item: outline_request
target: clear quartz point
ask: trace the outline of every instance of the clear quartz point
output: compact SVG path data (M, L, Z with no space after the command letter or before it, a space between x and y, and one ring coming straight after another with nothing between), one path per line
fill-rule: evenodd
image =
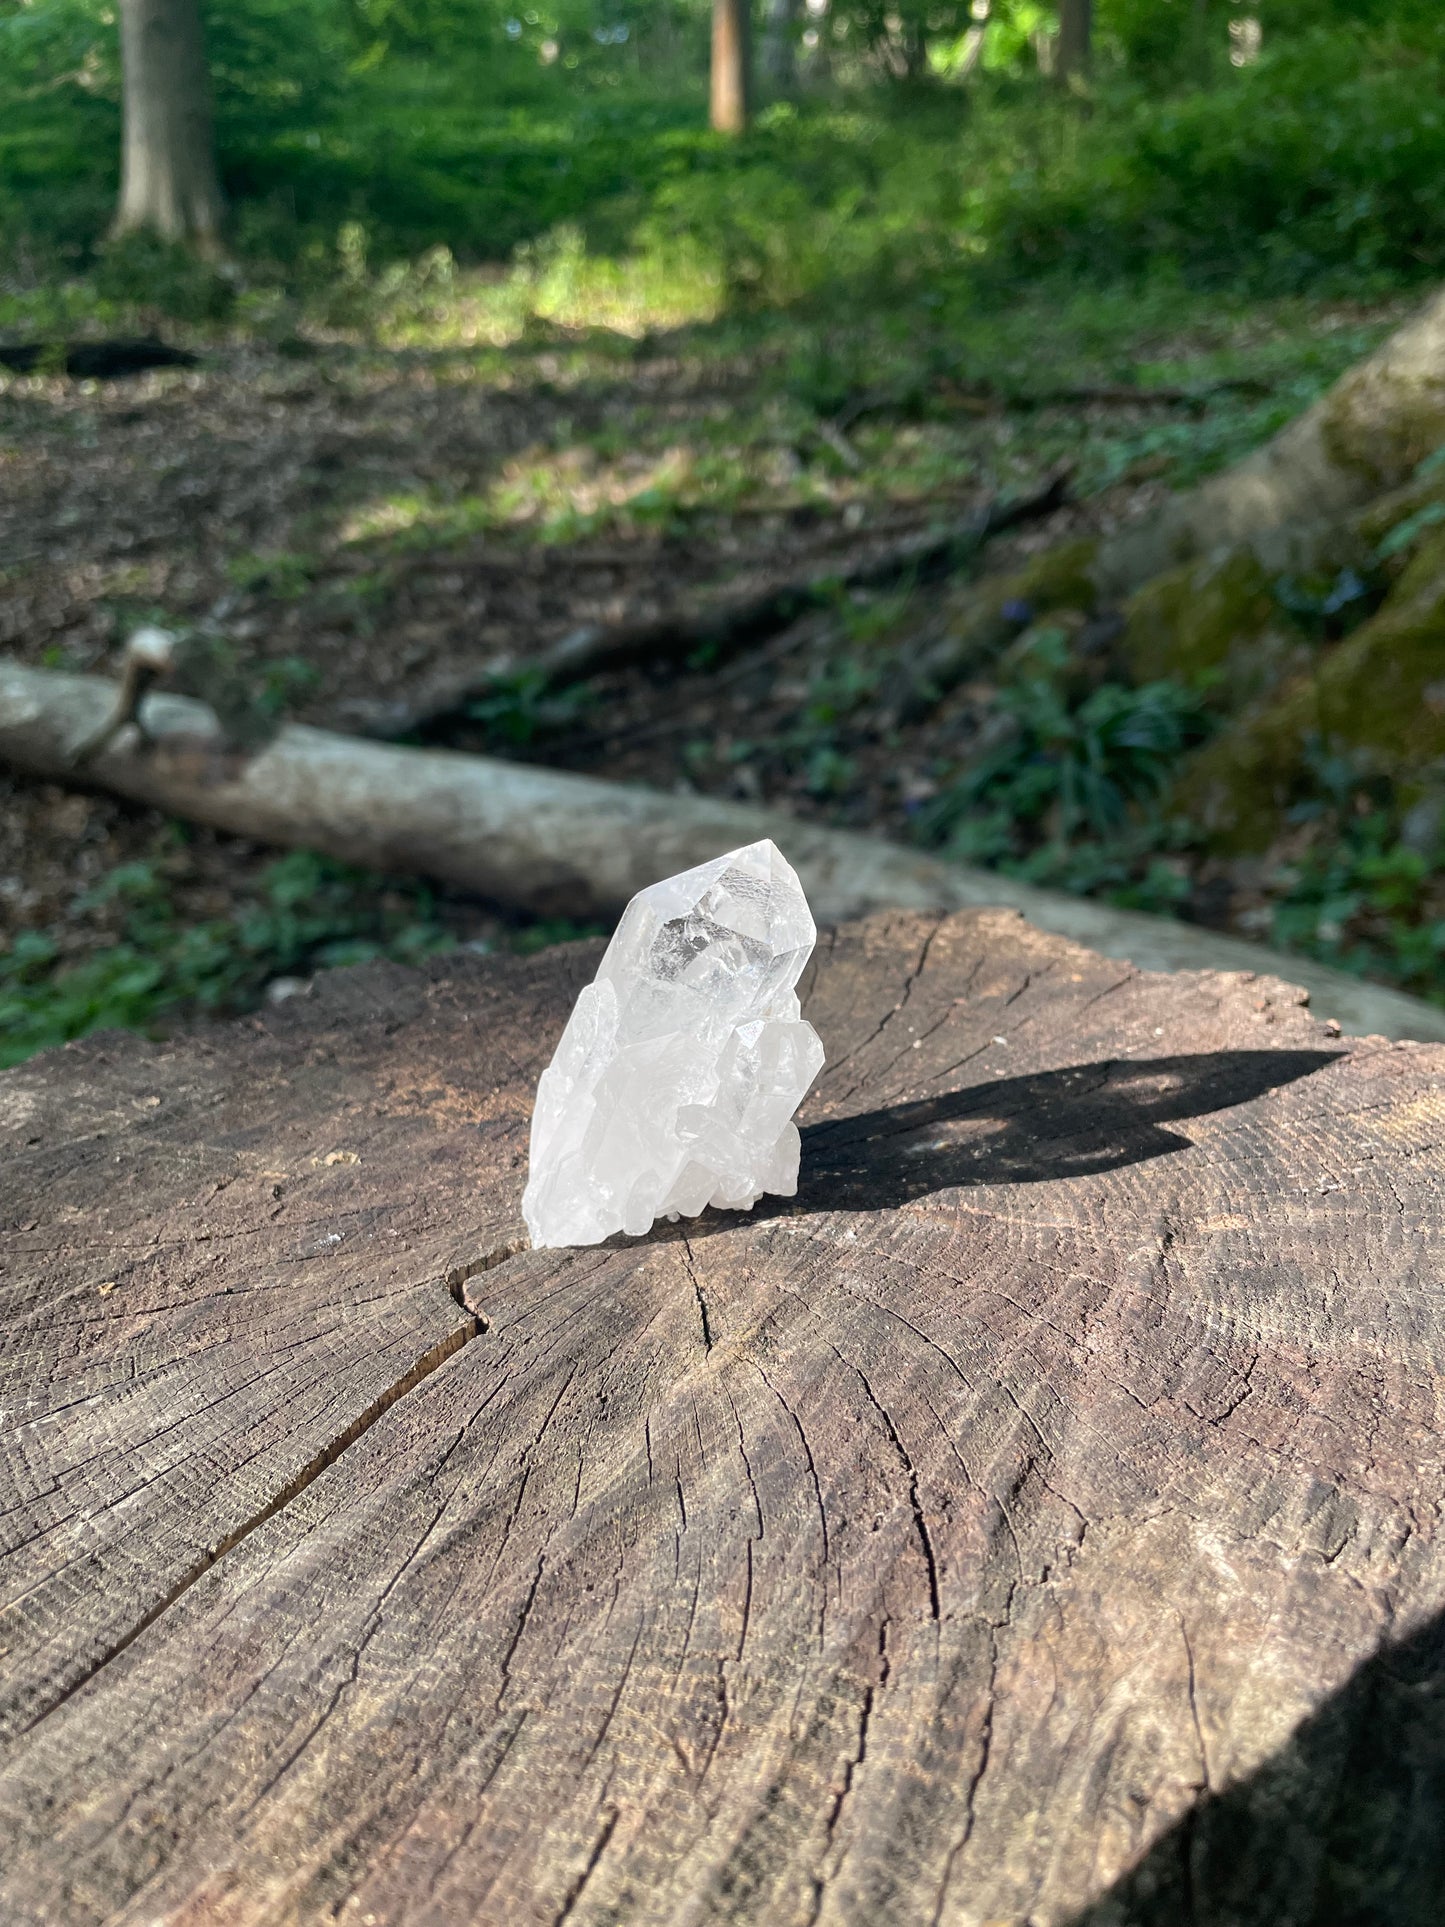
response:
M595 1245L617 1231L643 1235L658 1217L695 1216L708 1205L749 1210L765 1191L790 1197L797 1189L800 1141L792 1115L825 1061L821 1041L801 1014L796 985L815 943L816 929L798 877L771 841L764 840L657 883L632 898L592 983L582 991L538 1090L531 1128L530 1169L522 1207L534 1247Z

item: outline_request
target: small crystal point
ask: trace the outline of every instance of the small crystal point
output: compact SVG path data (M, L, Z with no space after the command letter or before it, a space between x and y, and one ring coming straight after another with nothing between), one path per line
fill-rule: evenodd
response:
M619 1231L641 1236L658 1217L694 1217L708 1205L749 1210L765 1191L790 1197L797 1189L800 1140L792 1115L825 1061L821 1041L801 1015L796 985L815 944L816 930L798 877L771 841L764 840L647 887L629 902L592 984L583 989L537 1093L531 1130L530 1171L522 1207L534 1247L592 1245Z

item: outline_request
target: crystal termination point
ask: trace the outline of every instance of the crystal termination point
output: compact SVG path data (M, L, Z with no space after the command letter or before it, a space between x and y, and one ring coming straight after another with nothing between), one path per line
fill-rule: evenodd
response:
M825 1061L821 1041L801 1015L796 985L816 941L815 925L797 876L771 841L763 840L643 889L629 902L592 984L583 989L537 1092L531 1130L529 1179L521 1204L534 1247L595 1245L619 1230L640 1237L658 1217L695 1216L707 1206L749 1210L765 1192L791 1197L797 1190L800 1140L792 1115Z

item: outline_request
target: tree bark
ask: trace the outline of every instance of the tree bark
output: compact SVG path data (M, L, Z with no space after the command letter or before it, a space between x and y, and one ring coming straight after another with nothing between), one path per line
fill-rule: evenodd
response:
M1064 83L1087 72L1091 57L1093 0L1060 0L1060 23L1054 77Z
M218 249L222 217L222 200L215 160L210 91L197 0L119 0L123 78L123 147L121 196L114 226L116 235L147 230L170 242L188 244L205 253Z
M1445 1304L1445 1063L1436 1049L1340 1043L1295 1007L1260 1010L1259 985L1140 975L998 915L880 917L827 935L800 987L829 1059L804 1109L801 1192L586 1251L526 1251L519 1209L534 1088L598 948L332 972L276 1012L167 1043L96 1036L0 1076L0 1518L0 1915L8 1926L484 1926L978 1927L984 1922L1110 1927L1427 1927L1444 1888Z
M1421 1001L1228 936L1056 892L869 837L803 822L772 809L701 797L679 797L489 758L382 745L297 725L285 728L257 755L242 757L223 743L212 712L199 702L167 695L149 697L143 716L154 747L140 751L126 730L76 769L76 749L96 738L114 711L115 688L100 680L0 662L0 758L39 777L88 783L232 833L287 847L308 848L383 872L420 874L546 915L611 916L647 883L766 836L780 842L800 875L819 922L832 923L882 908L1014 907L1042 926L1148 967L1276 972L1308 990L1321 1014L1364 1032L1445 1039L1445 1014Z
M962 51L955 78L967 80L980 64L984 51L991 12L992 0L972 0L969 11L971 23L965 34Z
M734 135L747 131L751 104L751 13L749 0L713 0L711 70L711 125L714 131Z

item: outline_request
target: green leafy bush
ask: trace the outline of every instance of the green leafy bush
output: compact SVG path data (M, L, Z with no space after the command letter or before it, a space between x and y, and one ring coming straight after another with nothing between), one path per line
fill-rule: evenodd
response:
M1409 31L1334 24L1289 38L1267 39L1258 63L1221 73L1212 85L1157 94L1127 80L1104 87L1095 115L1070 127L1065 116L1014 112L1001 131L1015 164L1008 179L997 169L978 196L979 224L999 265L1088 267L1091 273L1132 271L1166 262L1192 276L1271 288L1296 288L1333 271L1385 280L1437 271L1445 260L1445 23L1413 20Z
M578 232L590 258L642 257L718 277L734 298L755 305L835 297L841 286L948 299L950 287L1005 288L1054 268L1100 276L1169 271L1197 280L1288 289L1330 277L1384 283L1437 271L1445 260L1445 24L1420 0L1374 0L1346 16L1323 0L1274 0L1258 61L1230 68L1223 12L1196 9L1202 41L1166 0L1101 0L1098 79L1088 100L1070 102L1027 69L1048 10L1000 1L994 8L995 53L964 90L880 85L887 60L843 58L893 17L864 1L835 7L836 68L860 83L774 104L740 143L706 133L704 8L683 0L616 0L602 25L586 0L513 16L506 6L456 0L242 0L205 9L221 160L237 255L307 288L338 280L337 234L362 233L372 270L444 246L458 261L500 260L564 225ZM50 262L89 262L110 216L118 168L119 82L114 14L108 0L0 0L0 253L33 279ZM943 43L967 11L903 9ZM176 313L205 309L199 290L175 288Z

